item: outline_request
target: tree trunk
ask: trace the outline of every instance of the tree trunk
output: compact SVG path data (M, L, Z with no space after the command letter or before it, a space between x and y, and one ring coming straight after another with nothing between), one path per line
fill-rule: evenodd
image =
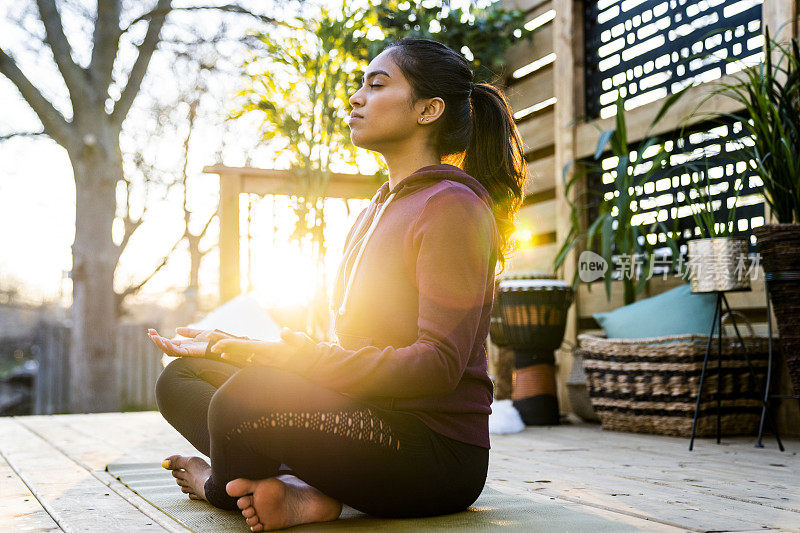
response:
M184 307L186 320L193 322L197 319L199 308L199 270L203 255L200 250L200 237L190 234L187 229L187 238L190 258L189 281L184 296Z
M76 184L76 229L72 252L73 259L72 276L73 285L72 324L70 352L70 403L72 412L99 412L120 410L120 381L116 342L115 294L112 286L116 262L116 250L111 231L116 209L116 183L122 176L122 164L118 149L112 148L103 150L96 146L86 146L70 153ZM113 147L115 139L109 139L100 146Z

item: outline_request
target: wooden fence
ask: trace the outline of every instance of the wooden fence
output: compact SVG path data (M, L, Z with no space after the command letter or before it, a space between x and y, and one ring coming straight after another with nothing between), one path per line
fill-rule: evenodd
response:
M117 373L119 377L121 400L120 404L123 410L144 410L156 408L154 393L155 382L162 369L161 360L163 355L145 335L146 326L137 324L119 324L117 330ZM69 354L70 328L66 325L54 323L44 323L40 330L41 334L38 373L35 381L34 402L34 414L56 414L69 412Z
M40 330L41 339L40 344L41 349L38 355L38 368L35 380L33 414L56 414L68 412L69 400L69 355L70 329L66 326L55 323L42 323Z

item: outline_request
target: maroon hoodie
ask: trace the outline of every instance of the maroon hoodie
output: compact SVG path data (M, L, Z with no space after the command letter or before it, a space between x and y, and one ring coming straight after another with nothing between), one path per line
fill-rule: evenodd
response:
M316 383L385 408L410 412L435 431L459 441L489 448L488 418L493 390L487 371L485 340L488 334L499 236L487 190L475 179L451 164L426 165L401 181L391 190L387 181L357 219L348 236L332 299L336 343L318 343L315 352L296 360L296 370Z

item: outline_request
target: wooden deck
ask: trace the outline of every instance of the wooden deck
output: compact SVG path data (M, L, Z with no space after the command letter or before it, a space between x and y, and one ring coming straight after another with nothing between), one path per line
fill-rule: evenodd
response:
M694 452L688 452L686 439L607 432L594 425L575 424L548 428L530 428L519 434L492 437L492 454L488 484L498 490L561 505L652 531L800 531L800 440L786 441L787 452L781 453L770 438L765 449L754 449L752 438L726 438L721 446L709 439L697 440ZM103 470L109 462L159 461L171 453L195 453L192 447L155 412L0 418L0 531L183 531L187 530L136 495Z

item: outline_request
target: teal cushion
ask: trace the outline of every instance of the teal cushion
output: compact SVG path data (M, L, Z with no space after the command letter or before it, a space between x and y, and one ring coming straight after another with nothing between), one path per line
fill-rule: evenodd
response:
M638 301L610 312L594 313L593 317L604 328L607 338L639 338L686 334L709 334L716 304L716 295L712 293L692 293L689 283L683 285L649 298Z

